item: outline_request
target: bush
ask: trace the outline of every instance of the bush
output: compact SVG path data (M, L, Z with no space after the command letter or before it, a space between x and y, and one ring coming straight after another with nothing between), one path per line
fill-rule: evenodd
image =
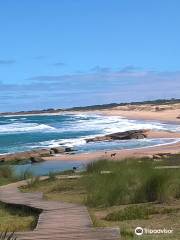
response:
M99 161L91 163L87 167L87 176L83 177L82 180L87 192L86 204L92 207L103 206L103 207L116 205L123 204L138 203L143 202L155 202L153 201L163 202L167 201L171 198L174 198L180 196L180 173L179 169L174 170L160 169L155 169L153 163L147 159L143 159L139 160L135 159L129 159L120 162L110 161ZM111 171L107 174L101 174L101 171Z
M9 165L0 165L0 185L8 184L8 183L18 180L18 178L14 172L12 167Z
M166 214L173 213L179 211L179 208L163 208L151 206L140 206L134 205L136 206L132 206L126 207L123 209L109 213L105 218L105 220L110 221L123 221L128 220L145 219L149 219L150 215L157 214Z
M9 165L2 165L4 166L0 166L0 178L11 178L11 179L15 177L13 173L13 170L11 166Z
M40 177L38 176L34 176L36 177L31 177L31 178L27 180L27 187L30 188L37 186L40 182Z

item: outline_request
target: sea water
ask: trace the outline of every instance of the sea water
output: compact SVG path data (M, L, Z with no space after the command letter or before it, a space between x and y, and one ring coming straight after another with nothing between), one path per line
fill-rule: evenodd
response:
M45 148L62 146L67 147L71 147L78 152L85 152L102 151L120 149L125 149L140 148L150 146L161 145L177 141L180 139L142 139L138 140L134 139L130 140L116 141L94 142L86 143L86 138L89 138L117 132L121 132L129 130L138 129L168 130L176 132L180 132L180 126L173 124L163 123L155 121L131 120L117 116L107 116L95 114L58 114L56 115L44 115L22 116L6 116L0 117L0 154L12 153L30 150L38 148ZM82 163L52 161L50 162L39 163L34 165L28 164L21 166L14 166L18 172L29 170L32 171L36 174L43 175L51 171L61 171L70 169L74 166L82 169Z
M36 148L44 148L58 146L72 147L79 152L88 152L101 150L120 149L135 148L167 143L174 141L174 139L149 139L133 140L92 143L86 143L85 139L97 136L102 136L102 135L136 129L170 130L175 132L180 131L180 125L170 124L153 121L131 120L117 116L107 116L92 114L62 114L60 115L45 115L23 116L14 116L0 117L0 154L11 153L29 150Z

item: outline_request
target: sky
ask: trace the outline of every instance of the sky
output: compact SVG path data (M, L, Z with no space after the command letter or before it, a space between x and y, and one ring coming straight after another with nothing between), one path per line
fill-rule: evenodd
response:
M81 106L106 103L150 100L162 98L180 98L180 33L179 29L180 23L180 0L174 0L99 0L33 0L29 1L15 0L1 0L0 6L0 112L55 108L65 108L75 106Z

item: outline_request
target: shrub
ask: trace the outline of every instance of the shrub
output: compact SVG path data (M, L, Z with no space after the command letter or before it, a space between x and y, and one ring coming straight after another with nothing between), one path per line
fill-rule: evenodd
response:
M81 179L87 191L86 204L91 207L104 206L110 206L122 204L138 203L143 202L152 202L156 201L160 202L164 202L172 198L180 196L180 173L179 169L174 170L160 169L155 169L153 163L147 159L143 159L139 160L135 159L129 159L120 162L110 161L99 161L91 163L87 167L87 175ZM102 171L111 171L107 174L101 174Z
M40 177L38 176L34 176L36 177L31 177L31 178L27 180L27 184L28 188L31 188L37 186L40 182Z
M49 174L49 180L50 180L54 181L56 178L56 173L52 172L49 172L48 176Z
M13 173L13 170L11 166L9 165L2 165L4 166L0 166L0 178L11 178L11 179L15 177Z
M173 213L179 211L179 208L163 208L151 206L140 206L134 205L136 206L132 206L126 207L123 209L109 213L105 218L105 220L110 221L123 221L128 220L145 219L149 219L150 215L157 214L166 214Z

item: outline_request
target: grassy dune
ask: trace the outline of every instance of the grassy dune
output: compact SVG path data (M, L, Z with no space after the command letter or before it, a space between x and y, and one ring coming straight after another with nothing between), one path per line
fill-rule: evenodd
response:
M13 205L8 205L1 202L0 203L0 232L10 231L8 232L19 231L31 230L35 227L38 218L39 212L30 208L26 207L22 207ZM0 168L0 186L13 182L23 179L26 176L16 176L16 175L13 170L13 167L9 165L1 165Z
M108 161L99 161L91 163L87 167L87 171L83 173L81 179L63 179L59 180L53 177L48 180L42 181L36 180L31 182L28 187L22 189L24 191L42 191L46 199L62 200L69 202L74 202L87 205L88 209L95 226L119 226L121 230L122 239L180 239L180 169L157 169L157 167L170 165L174 164L178 165L180 161L179 155L159 160L158 162L147 159L128 159L122 162ZM144 235L140 237L135 236L134 229L138 226L155 229L160 228L173 229L175 234L167 235Z
M18 179L18 178L14 173L13 168L9 165L0 165L0 186L3 185L7 184L11 182L17 181Z
M156 169L157 162L155 165L152 161L145 159L140 160L126 160L122 162L113 161L109 161L105 160L92 163L87 167L87 171L88 175L84 180L85 186L88 192L86 203L89 206L95 207L98 206L106 207L116 205L139 203L148 202L152 202L156 201L162 203L166 202L172 199L179 198L180 196L180 169ZM99 174L103 171L111 171L107 174Z
M0 203L0 232L9 231L9 232L18 231L32 230L36 225L39 213L38 211L32 209L27 207L23 207L10 205L5 204L1 202Z

